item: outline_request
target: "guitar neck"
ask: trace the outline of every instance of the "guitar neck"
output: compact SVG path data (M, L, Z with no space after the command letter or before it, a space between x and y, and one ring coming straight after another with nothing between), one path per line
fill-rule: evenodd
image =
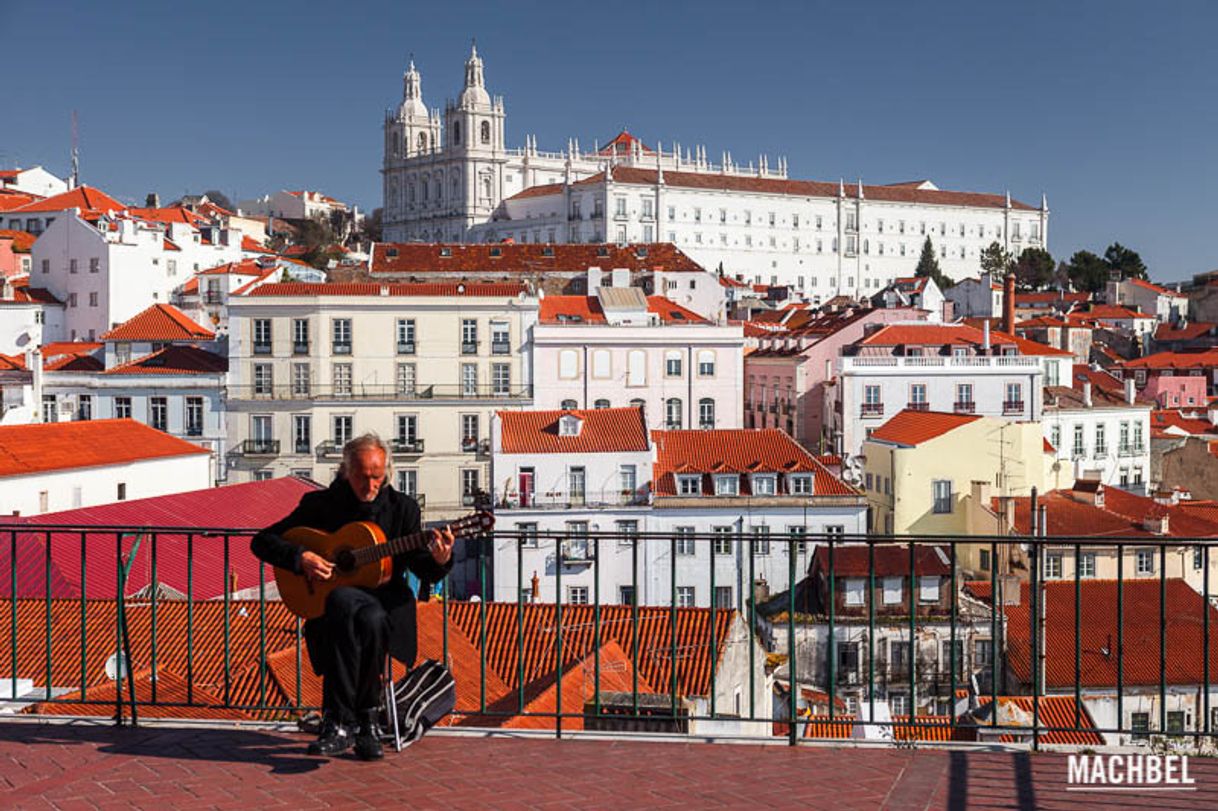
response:
M389 540L384 543L362 548L355 551L354 555L356 566L362 566L389 557L427 547L431 534L429 530L399 537Z

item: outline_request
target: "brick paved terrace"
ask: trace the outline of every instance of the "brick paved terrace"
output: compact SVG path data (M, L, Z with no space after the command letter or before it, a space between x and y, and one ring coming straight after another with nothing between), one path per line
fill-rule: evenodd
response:
M259 727L144 725L137 729L93 721L67 723L13 720L0 723L0 808L58 809L391 807L402 802L413 808L494 808L499 809L629 807L892 809L1122 808L1199 809L1218 806L1218 759L1192 759L1193 790L1068 792L1065 754L972 749L761 745L589 737L484 736L438 731L403 752L376 763L307 757L306 736Z

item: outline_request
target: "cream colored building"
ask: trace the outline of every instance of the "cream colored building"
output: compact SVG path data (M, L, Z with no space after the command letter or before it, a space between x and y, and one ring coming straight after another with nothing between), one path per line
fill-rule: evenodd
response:
M480 284L437 284L269 284L230 298L229 474L234 483L297 473L327 484L337 471L344 441L373 430L391 444L394 487L421 497L428 521L464 514L488 487L490 420L495 411L532 407L531 330L537 318L537 300L518 283Z

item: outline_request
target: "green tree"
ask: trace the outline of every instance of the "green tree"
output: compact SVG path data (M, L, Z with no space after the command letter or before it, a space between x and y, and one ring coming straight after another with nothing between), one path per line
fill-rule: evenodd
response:
M1115 242L1106 249L1104 260L1109 269L1120 271L1122 278L1148 279L1148 272L1146 266L1138 253L1122 245L1118 242Z
M924 241L920 258L915 270L915 276L932 278L941 290L947 289L952 283L950 279L943 274L940 268L932 242L929 236Z
M1108 278L1110 267L1105 260L1089 251L1077 251L1071 256L1065 270L1073 287L1079 291L1098 292L1104 289Z
M1053 282L1056 264L1050 253L1042 248L1029 247L1023 251L1014 265L1017 284L1023 289L1034 290L1049 286Z
M1012 265L1012 256L995 240L980 253L980 265L983 272L988 272L997 277L1003 277Z

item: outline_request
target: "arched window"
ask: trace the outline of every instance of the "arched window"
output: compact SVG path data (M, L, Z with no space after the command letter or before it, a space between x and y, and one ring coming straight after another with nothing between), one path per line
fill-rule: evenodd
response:
M713 429L715 426L715 401L711 398L703 398L699 400L699 428L704 429Z
M611 377L611 352L607 349L597 349L592 351L592 377L599 379L607 379Z
M572 399L565 399L560 403L560 408L564 410L574 410L578 408L576 400Z
M460 121L454 121L452 127L452 141L454 145L460 144Z
M396 157L400 155L401 149L401 145L400 134L395 131L392 136L392 155Z
M484 144L489 144L491 136L491 129L489 121L483 121L481 124L481 142Z
M483 196L486 200L490 200L492 197L492 178L488 175L483 178Z
M641 408L645 410L646 406L646 400L639 398L635 398L630 400L629 405L632 408Z
M451 191L451 198L455 200L460 198L460 177L454 172L451 177L450 181Z
M426 152L428 145L428 137L426 132L420 132L417 139L418 149L421 152Z
M420 180L421 200L425 202L428 200L429 196L430 179L428 175L424 175Z
M599 409L605 409L610 408L610 400L602 398L596 400L594 404L594 408Z
M682 427L682 420L683 404L681 398L670 398L665 401L665 428L669 430L680 430Z
M442 199L442 188L441 181L437 179L433 181L433 186L434 198L438 201Z
M713 377L715 374L715 354L714 350L699 350L698 355L698 375L702 377Z

